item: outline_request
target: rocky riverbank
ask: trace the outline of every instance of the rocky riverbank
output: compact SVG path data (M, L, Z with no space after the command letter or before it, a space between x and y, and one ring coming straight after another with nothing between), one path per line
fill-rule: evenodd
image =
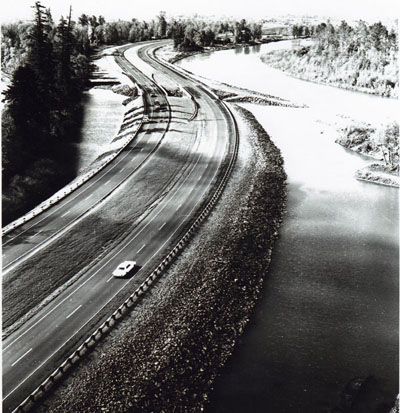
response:
M393 171L382 163L374 163L364 168L357 171L355 176L359 180L370 182L383 185L395 187L399 187L400 180L399 177L398 170Z
M399 128L397 123L382 125L378 127L365 123L359 123L353 121L348 125L338 129L339 136L336 140L337 143L351 150L363 155L373 158L377 161L360 170L356 171L355 175L356 179L389 186L399 187Z
M236 168L217 206L180 257L132 313L96 349L89 359L82 363L64 386L40 408L39 412L91 411L118 412L140 411L145 412L168 412L172 407L177 411L202 411L207 404L213 381L231 353L250 316L269 266L273 246L277 236L286 200L285 181L286 177L280 152L251 114L243 109L237 108L241 141Z

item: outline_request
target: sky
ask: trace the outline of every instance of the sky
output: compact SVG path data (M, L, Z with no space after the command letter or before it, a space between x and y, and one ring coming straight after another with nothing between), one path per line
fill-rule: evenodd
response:
M196 13L200 15L236 17L258 20L272 16L288 14L299 15L315 15L323 17L342 18L351 20L360 19L371 21L382 21L400 16L400 0L394 0L199 0L193 1L187 0L41 0L42 4L51 10L54 20L58 20L61 15L67 16L71 4L75 21L83 13L91 15L103 15L107 21L122 19L127 20L134 18L148 20L152 19L161 11L165 11L168 17L183 15L192 15ZM18 20L30 20L33 16L32 6L36 0L1 0L1 7L0 22L8 22Z

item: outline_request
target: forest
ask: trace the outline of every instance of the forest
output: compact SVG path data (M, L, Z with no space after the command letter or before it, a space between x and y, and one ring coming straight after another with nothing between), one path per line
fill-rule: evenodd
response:
M300 35L309 34L313 40L311 44L305 46L295 47L291 50L273 52L263 56L263 61L273 67L286 71L292 75L308 80L327 83L341 87L394 98L399 97L398 70L398 35L396 25L389 29L380 22L371 24L361 21L352 26L343 21L339 25L335 26L328 21L309 28L308 33L301 32L296 28L292 30L294 37L300 37Z
M85 46L83 32L77 28L72 20L70 12L67 18L61 17L58 25L54 23L50 11L37 2L34 7L34 23L3 25L2 30L2 59L3 69L11 75L11 82L5 93L5 105L2 112L2 176L3 194L2 201L3 225L16 218L42 201L74 177L75 171L73 141L79 137L80 120L82 116L81 97L90 73L89 51Z

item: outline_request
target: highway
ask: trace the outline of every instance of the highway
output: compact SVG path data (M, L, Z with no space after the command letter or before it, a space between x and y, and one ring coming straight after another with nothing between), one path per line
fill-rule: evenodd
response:
M102 200L108 196L142 166L156 150L168 127L171 115L169 110L162 111L154 105L155 100L159 101L160 106L168 109L168 104L165 96L155 84L134 67L130 65L127 69L145 91L145 102L146 114L150 120L155 119L162 128L155 131L150 122L144 123L140 131L134 140L120 156L97 175L54 206L3 237L3 274L7 273L39 250L46 247L74 225L86 214Z
M151 80L151 74L160 71L166 76L189 91L196 100L198 111L194 120L190 115L180 124L182 129L195 137L184 167L170 188L148 212L145 217L126 238L73 284L3 341L3 408L6 413L16 408L86 337L99 324L113 311L121 300L132 292L161 261L178 240L188 223L192 221L217 179L218 174L230 153L235 128L226 108L212 93L183 75L156 61L152 55L159 42L129 48L125 47L121 49L139 70L131 67L123 56L116 56L116 61L140 83L148 88L148 108L154 107L154 100L149 99L154 95L161 105L170 109L157 115L157 121L161 120L162 130L145 137L146 123L143 127L143 137L138 136L132 146L111 165L72 195L73 199L68 201L69 197L54 208L59 208L65 203L61 210L52 208L27 225L34 226L19 231L16 236L8 238L5 252L6 266L18 265L18 260L27 259L35 250L18 249L18 245L26 243L26 238L38 232L41 225L54 225L56 231L65 231L64 226L72 223L83 213L87 213L114 186L123 181L134 184L137 175L150 162L145 162L146 156L156 163L159 149L168 146L169 126L175 105L168 103L180 98L167 98ZM114 279L111 274L119 263L127 259L136 261L140 269L127 279ZM135 149L142 138L141 146L147 150L143 154ZM51 254L51 241L45 246ZM155 112L150 109L149 116L154 118ZM39 233L37 243L43 242ZM110 179L110 186L104 183Z

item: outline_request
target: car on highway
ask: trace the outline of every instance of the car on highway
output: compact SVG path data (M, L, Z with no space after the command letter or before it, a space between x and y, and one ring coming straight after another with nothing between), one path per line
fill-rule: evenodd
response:
M124 277L130 273L135 267L136 266L136 262L134 261L124 261L114 270L112 274L114 277L118 277L120 278Z

